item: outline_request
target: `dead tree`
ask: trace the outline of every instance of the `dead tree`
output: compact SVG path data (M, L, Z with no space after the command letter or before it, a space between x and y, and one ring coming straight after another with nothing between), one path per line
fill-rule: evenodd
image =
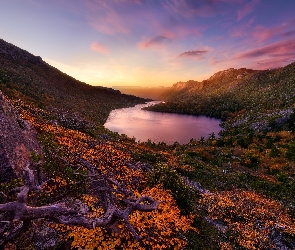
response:
M95 167L89 162L81 158L78 163L81 167L86 168L88 173L85 178L92 188L92 194L99 198L98 206L104 209L104 213L102 217L94 218L89 218L88 212L82 212L68 206L63 202L41 206L36 206L37 200L42 188L45 183L38 185L33 171L27 166L25 170L24 185L10 191L16 194L16 200L0 204L0 247L12 239L16 237L27 223L36 219L44 218L57 223L61 223L67 225L79 225L87 228L104 227L108 228L117 221L123 221L126 225L128 229L134 236L137 241L141 240L139 235L136 230L131 224L129 220L130 214L135 210L146 212L152 211L158 209L159 202L148 196L142 196L136 199L132 191L126 189L123 185L112 178L97 173ZM34 194L33 202L28 204L28 194ZM1 193L5 200L7 194ZM120 195L120 200L117 199L119 193Z

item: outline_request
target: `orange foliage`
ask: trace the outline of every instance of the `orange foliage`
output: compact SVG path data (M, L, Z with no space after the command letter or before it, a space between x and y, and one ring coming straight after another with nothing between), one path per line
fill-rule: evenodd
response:
M45 196L50 196L54 193L56 189L60 187L68 185L67 184L67 182L63 179L57 176L53 178L52 177L50 181L51 183L50 185L49 182L45 183L46 184L42 186L42 191L47 195Z
M157 199L162 201L158 210L149 213L136 211L130 216L130 221L137 229L142 238L142 242L135 241L133 235L129 232L124 223L119 223L113 231L113 233L103 228L88 229L77 226L71 226L55 225L56 228L63 232L69 232L67 237L73 239L72 244L72 248L81 247L87 249L155 249L183 249L187 244L183 235L189 230L197 230L191 226L192 222L192 218L190 217L181 216L178 208L172 196L168 191L164 190L159 187L145 190L143 193ZM90 208L95 201L95 198L88 196L84 196L84 201ZM93 211L94 216L102 216L102 210L98 211Z
M227 225L227 230L230 236L230 239L247 249L270 249L275 247L276 242L271 236L273 232L277 231L286 233L295 236L295 221L288 214L284 206L280 202L266 198L252 191L236 191L219 192L211 194L203 195L201 202L206 208L210 219L221 221Z

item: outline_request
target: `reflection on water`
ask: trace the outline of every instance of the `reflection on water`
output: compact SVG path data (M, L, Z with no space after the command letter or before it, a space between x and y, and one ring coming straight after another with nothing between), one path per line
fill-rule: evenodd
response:
M135 107L113 110L110 114L107 121L104 126L114 132L117 132L121 134L125 134L130 137L135 137L137 141L146 141L149 139L154 142L164 142L168 144L172 144L177 141L182 144L188 143L191 138L195 138L206 137L213 132L217 135L221 129L219 125L220 124L220 120L203 116L197 116L179 114L161 113L142 110L141 108L155 104L156 102L148 102L150 103L136 105Z

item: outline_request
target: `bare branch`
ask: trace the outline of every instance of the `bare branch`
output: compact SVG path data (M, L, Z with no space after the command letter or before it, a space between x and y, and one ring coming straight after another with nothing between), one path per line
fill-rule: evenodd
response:
M1 194L4 198L4 202L6 202L7 198L7 196L4 192L0 192L0 196Z
M34 172L27 165L24 183L26 184L22 187L14 188L13 192L17 193L17 200L12 202L8 202L0 205L0 213L10 212L11 221L31 221L35 219L44 218L67 225L79 225L87 228L104 227L109 227L115 222L119 220L124 221L128 229L134 236L137 241L141 240L139 235L129 221L129 217L133 211L149 212L157 209L160 202L159 202L148 196L143 196L136 199L134 193L127 189L122 184L115 180L106 176L100 175L96 172L96 168L89 162L84 159L77 159L78 163L82 166L86 168L88 172L87 179L92 187L93 195L98 197L99 199L97 206L103 208L105 212L102 217L90 218L85 214L80 211L67 207L64 203L54 204L38 207L35 206L36 202L33 202L33 206L29 206L27 203L29 192L36 192L35 197L37 199L45 182L38 186L36 184ZM9 234L9 239L17 234L21 229L20 226L14 228ZM3 229L0 233L0 246L8 239L3 236ZM116 195L120 194L120 200Z
M124 200L125 202L126 203L130 205L136 210L144 212L148 212L152 211L157 210L159 205L162 202L157 201L152 198L148 196L142 196L135 202L130 201L126 200ZM142 204L142 202L147 202L150 204Z

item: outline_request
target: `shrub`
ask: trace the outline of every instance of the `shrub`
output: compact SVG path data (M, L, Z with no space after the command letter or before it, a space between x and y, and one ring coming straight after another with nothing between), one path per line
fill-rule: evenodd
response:
M165 189L169 189L172 193L172 194L183 214L187 214L193 211L195 206L194 202L196 197L196 193L189 187L182 180L177 172L166 164L157 164L153 169L148 176L148 184L151 186L155 186L161 184Z

